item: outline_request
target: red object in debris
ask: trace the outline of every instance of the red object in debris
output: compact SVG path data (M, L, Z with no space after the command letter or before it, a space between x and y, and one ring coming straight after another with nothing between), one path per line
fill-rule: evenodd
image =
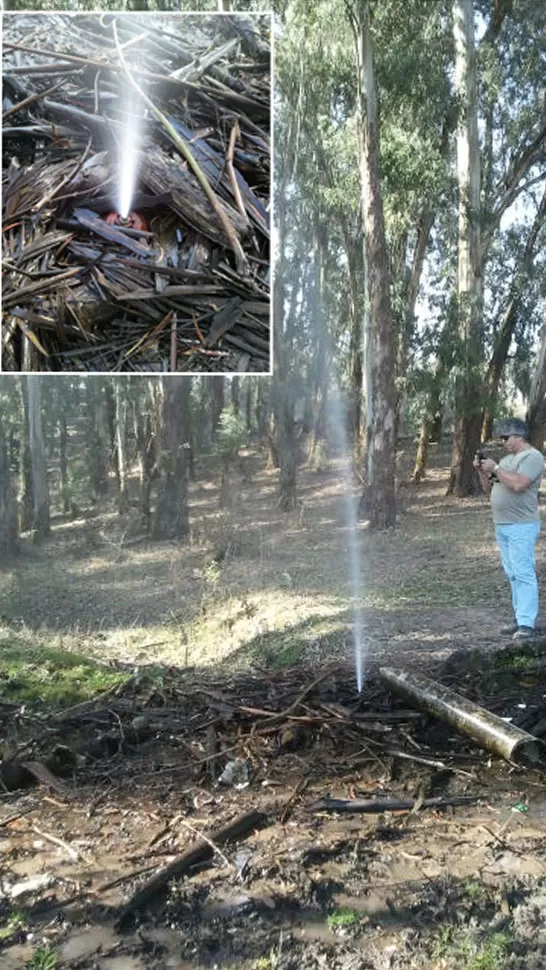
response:
M118 212L112 212L105 217L106 222L111 225L116 225L127 228L144 231L148 231L148 226L144 218L136 212L131 212L126 218L122 218Z

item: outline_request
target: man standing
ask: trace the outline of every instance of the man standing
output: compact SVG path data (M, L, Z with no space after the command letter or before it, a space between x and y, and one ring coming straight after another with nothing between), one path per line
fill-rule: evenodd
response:
M474 464L485 492L491 491L491 503L496 535L503 568L510 582L515 620L515 625L500 632L512 634L514 640L525 640L533 637L538 611L538 588L535 567L534 549L540 530L540 517L538 505L538 494L545 465L544 456L529 443L527 426L523 420L512 418L497 423L496 434L502 441L507 454L497 463L491 459L475 459Z

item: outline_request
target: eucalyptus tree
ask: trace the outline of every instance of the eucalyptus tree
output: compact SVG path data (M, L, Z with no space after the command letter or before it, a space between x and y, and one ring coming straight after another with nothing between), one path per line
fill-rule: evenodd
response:
M285 20L282 38L277 50L277 83L280 102L277 106L275 171L276 223L277 238L275 283L273 305L274 373L271 391L271 401L274 420L270 451L279 468L279 506L284 512L294 508L296 501L296 448L294 430L294 393L292 381L292 369L290 333L286 311L286 304L289 287L296 285L295 276L299 270L292 260L289 248L289 212L296 189L294 182L301 124L302 100L304 78L294 68L294 39Z
M128 444L128 379L118 376L112 380L115 405L114 431L115 443L115 471L117 486L117 506L119 514L127 512L129 503L128 488L129 465L127 452Z
M457 131L458 240L457 299L461 353L456 390L456 413L451 470L448 491L456 495L463 495L480 487L472 470L472 460L479 440L482 406L480 364L483 358L483 277L481 272L480 179L480 149L478 135L478 105L474 15L472 0L453 0L453 22L455 61L455 93L459 107Z
M531 440L537 448L543 449L546 432L546 321L541 330L534 372L530 389L528 405L527 418L530 429Z
M162 379L160 388L161 412L161 424L159 437L156 484L156 501L152 524L152 538L157 539L187 539L189 535L188 488L189 468L188 456L189 446L189 424L190 380L183 376L172 376Z
M19 535L17 509L17 487L16 489L19 452L16 441L17 432L22 419L21 401L18 387L13 377L0 377L0 555L7 556L17 553L19 546Z
M41 394L41 383L43 379L39 376L33 375L23 377L23 392L26 398L28 422L33 508L33 519L32 524L35 540L40 541L48 536L50 532L50 502L46 455L43 432Z
M462 393L457 398L456 428L450 486L456 494L466 495L476 487L472 469L472 455L479 438L480 411L486 410L485 434L489 433L492 412L513 338L527 331L526 341L532 330L530 317L524 321L522 293L529 281L538 236L544 222L544 204L540 201L546 177L545 151L546 139L543 80L546 57L544 5L536 0L522 0L517 4L502 1L492 7L483 0L456 0L453 5L461 130L472 117L473 133L466 132L470 165L467 177L464 171L464 151L459 161L460 225L464 225L466 204L466 240L459 235L459 268L470 254L472 262L465 286L459 274L459 310L461 314ZM519 221L526 242L513 266L511 283L502 307L495 298L507 275L506 264L500 275L494 250L501 251L500 264L507 259L505 243L513 221ZM484 27L475 58L473 34L480 22ZM470 328L465 330L467 316L472 320ZM483 134L478 141L478 123Z
M132 428L138 472L138 483L139 487L138 506L146 533L152 533L152 492L158 473L158 452L163 408L162 383L159 379L150 377L140 378L135 376L130 379L128 387L129 407L129 421Z
M88 435L87 441L90 485L94 501L99 502L105 498L109 489L109 477L112 455L107 392L107 385L104 377L86 376L83 383L87 407Z

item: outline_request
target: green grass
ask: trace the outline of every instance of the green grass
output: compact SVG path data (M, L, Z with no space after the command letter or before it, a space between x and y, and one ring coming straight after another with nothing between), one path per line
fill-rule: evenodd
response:
M329 929L332 930L337 928L350 926L356 924L360 919L360 915L357 911L349 909L335 911L327 917L327 924Z
M90 699L96 695L122 682L127 676L105 666L82 654L48 646L17 633L0 634L0 699L37 708L48 706L69 706Z
M28 921L26 916L21 910L12 912L4 925L0 925L0 941L7 939L19 930L25 929L28 925Z
M462 894L468 899L472 901L476 901L482 899L485 894L485 887L479 882L471 878L467 878L462 881L460 886Z
M49 944L45 944L38 947L34 952L32 957L25 970L55 970L58 965L55 951L51 948Z
M444 927L439 934L433 946L433 955L435 959L440 958L447 962L449 970L483 970L506 970L508 964L507 960L509 955L512 943L512 935L507 931L494 933L489 936L480 936L477 930L459 930L452 927Z

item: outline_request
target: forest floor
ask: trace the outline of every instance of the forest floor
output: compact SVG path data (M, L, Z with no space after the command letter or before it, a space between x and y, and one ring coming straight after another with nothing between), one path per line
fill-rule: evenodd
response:
M492 758L467 738L404 704L381 685L377 663L415 668L450 684L502 716L522 723L545 715L543 638L531 650L510 650L498 630L511 616L486 499L456 501L445 497L447 454L433 448L430 475L418 488L407 483L413 452L400 453L400 517L396 529L373 537L360 525L367 683L361 696L355 690L345 515L340 505L341 473L336 463L320 472L300 469L300 508L286 516L276 508L276 479L256 453L245 454L235 476L230 509L218 509L217 474L203 461L191 490L191 543L151 543L140 538L138 520L107 513L55 521L52 538L0 570L0 732L4 765L0 802L0 954L3 970L149 970L320 970L463 970L538 970L546 964L545 772ZM128 901L157 868L175 860L203 832L215 846L212 860L201 862L118 923ZM325 798L410 798L413 812L377 807L374 813L337 815L316 803ZM237 841L219 846L218 829L254 809L264 817ZM546 585L546 542L538 546L539 582ZM239 777L223 783L218 779L232 761ZM454 802L438 808L421 803L431 796ZM5 764L22 772L14 782Z

